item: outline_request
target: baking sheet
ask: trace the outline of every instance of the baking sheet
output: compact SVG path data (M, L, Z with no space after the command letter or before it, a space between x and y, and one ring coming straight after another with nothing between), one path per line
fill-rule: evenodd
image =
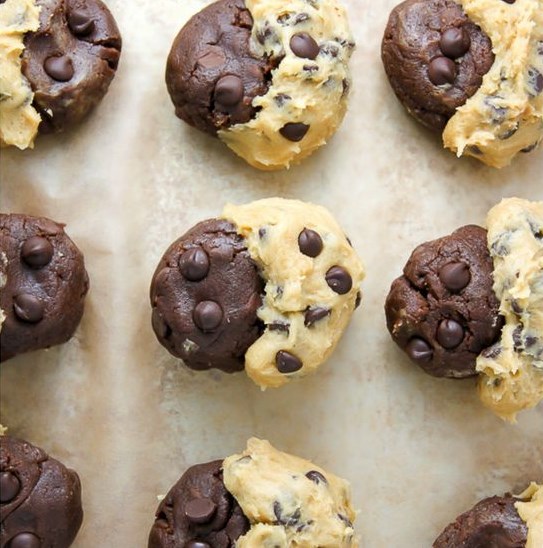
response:
M81 127L62 136L40 137L33 151L2 150L0 210L47 216L66 223L68 233L84 252L91 282L84 318L74 339L65 345L15 358L0 367L1 419L11 433L36 443L78 471L82 479L85 520L74 547L144 547L160 493L165 493L189 465L240 452L250 435L267 438L278 448L313 460L350 481L359 515L356 526L365 547L427 547L449 521L484 496L523 488L532 478L543 482L543 407L522 413L516 426L503 423L480 405L473 380L458 382L427 377L392 344L385 326L383 303L391 281L398 275L414 246L468 223L483 224L486 211L504 195L543 200L543 150L518 159L511 167L498 172L469 159L458 160L405 114L386 83L379 57L380 40L390 10L397 1L345 0L358 46L352 60L354 83L349 112L341 129L326 147L291 171L264 173L247 166L218 141L190 129L175 118L162 75L171 42L184 21L209 2L192 0L109 0L125 41L118 74L101 106ZM219 214L226 201L239 203L275 195L317 202L329 208L343 225L367 267L363 302L337 351L315 376L264 394L242 374L196 373L186 369L157 342L151 328L148 289L152 273L166 246L197 221Z

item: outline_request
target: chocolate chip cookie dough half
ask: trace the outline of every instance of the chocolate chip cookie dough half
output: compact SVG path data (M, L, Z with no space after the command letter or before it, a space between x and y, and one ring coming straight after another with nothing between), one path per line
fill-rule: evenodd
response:
M357 548L358 542L353 527L356 516L350 501L350 488L346 481L301 458L278 451L266 441L253 438L247 442L247 448L243 453L231 456L223 460L190 467L159 505L149 539L149 548L172 548L180 546L191 548L225 547L254 548L296 547L301 548Z
M167 62L166 81L178 117L195 127L219 138L251 165L262 170L282 169L299 162L325 143L336 131L344 117L351 80L348 65L354 46L345 11L338 0L293 0L286 2L279 0L220 0L203 9L186 24L175 39Z
M429 374L440 377L460 378L479 375L479 390L483 403L503 419L514 421L518 411L536 406L543 398L543 202L532 202L515 198L505 199L488 213L485 229L473 225L462 227L446 237L422 244L414 250L404 269L404 274L393 282L385 304L387 326L393 339L409 357Z
M116 72L121 50L121 37L113 16L100 0L7 0L0 4L0 140L1 146L15 146L21 149L32 148L37 133L49 133L63 130L78 123L103 99Z
M499 168L509 165L516 155L534 150L542 140L543 131L543 0L406 0L392 10L382 43L382 58L387 76L397 96L411 114L428 127L443 132L443 145L457 154L472 156L490 166Z
M220 218L201 222L171 245L157 266L151 286L152 323L158 339L172 354L181 358L192 369L218 368L228 372L245 370L254 382L263 388L280 386L292 380L312 373L328 358L338 343L360 299L359 287L364 275L360 260L340 227L324 207L293 200L270 198L239 206L227 205Z

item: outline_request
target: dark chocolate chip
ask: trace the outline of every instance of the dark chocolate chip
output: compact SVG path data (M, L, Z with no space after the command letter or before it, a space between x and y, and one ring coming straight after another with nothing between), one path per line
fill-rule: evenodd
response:
M311 327L313 324L329 315L331 312L330 310L322 307L317 307L313 308L309 308L305 313L304 320L304 325L307 327Z
M44 67L45 72L53 79L60 82L66 82L72 79L74 72L72 61L67 55L50 57L45 60Z
M179 259L179 268L184 278L190 281L199 281L206 277L209 271L210 263L207 253L200 247L192 248L184 252Z
M82 37L90 35L94 31L95 27L95 22L89 14L82 10L73 9L75 10L71 10L68 16L68 25L70 29L75 36Z
M183 548L213 548L208 543L204 542L191 540L184 544Z
M261 227L260 229L259 227L258 234L260 239L264 239L267 233L267 229L263 227Z
M443 57L435 57L430 63L428 69L428 75L431 82L437 86L454 83L456 76L456 65L450 58L441 56Z
M26 532L24 533L20 533L15 536L11 540L9 544L9 548L40 548L41 542L39 538L32 533Z
M312 470L307 473L306 472L306 477L310 480L318 484L321 483L327 484L328 483L326 479L323 475L323 474L315 470Z
M13 308L16 316L22 321L30 323L37 323L43 319L44 311L44 306L41 300L32 294L24 293L14 296L13 304Z
M536 149L539 143L540 142L536 142L522 149L521 150L522 153L527 153L531 152Z
M284 374L292 373L297 371L301 369L303 365L302 361L297 357L289 352L282 350L276 353L276 364L278 371Z
M217 508L216 504L211 500L207 498L197 498L189 501L185 506L185 516L193 523L201 524L208 523L213 517Z
M279 107L282 107L286 102L291 100L293 98L292 97L288 95L283 93L278 93L274 98L275 101Z
M504 1L504 2L509 4L513 4L517 1L515 0L501 0Z
M12 473L8 471L0 473L0 503L6 503L12 500L16 497L19 492L21 487L19 479Z
M238 104L243 100L244 94L244 87L241 78L235 75L226 75L219 79L215 86L214 94L215 102L222 106L232 107Z
M307 33L301 32L293 35L290 40L290 47L292 51L297 57L310 59L313 60L318 56L320 50L317 42Z
M270 331L272 331L287 332L288 334L290 325L289 323L281 322L273 322L267 326Z
M41 268L47 265L52 259L54 251L52 244L45 238L38 236L34 236L25 241L21 248L21 258L27 265L33 268Z
M298 242L299 248L301 253L307 256L314 258L318 256L321 252L323 248L323 244L322 239L319 234L315 231L307 228L304 228L300 233L298 237Z
M452 292L458 292L465 288L469 283L471 279L471 276L469 268L464 262L453 262L445 265L440 269L438 274L441 281L448 290Z
M211 331L218 327L221 323L223 318L223 312L219 304L213 301L201 301L195 308L193 312L193 318L194 322L202 331L207 332Z
M483 350L481 354L484 358L493 359L497 358L500 354L502 350L500 344L496 344Z
M309 130L310 126L302 123L287 123L279 130L282 136L287 139L293 142L298 142L302 140L305 136Z
M460 58L469 50L471 41L469 35L462 26L459 28L450 28L443 32L440 39L440 49L444 55L452 59Z
M522 349L523 346L522 335L523 326L520 324L515 327L515 328L512 334L513 341L514 345L514 349L518 351L518 350Z
M352 279L349 273L342 267L337 265L330 268L327 272L325 278L328 285L332 290L338 294L342 295L347 293L351 290L352 286Z
M431 346L424 340L418 337L413 337L408 343L406 347L406 351L410 358L416 361L423 362L428 362L432 360L433 354L433 350Z
M438 327L436 337L439 344L446 349L452 349L458 346L462 341L464 337L464 328L456 321L451 319L447 319L441 321Z
M362 295L360 291L358 291L356 296L355 303L355 309L359 307L361 303L362 297Z

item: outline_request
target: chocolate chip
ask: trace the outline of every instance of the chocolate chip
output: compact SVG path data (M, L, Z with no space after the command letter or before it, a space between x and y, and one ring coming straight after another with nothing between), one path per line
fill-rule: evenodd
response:
M240 103L244 96L244 87L241 78L235 75L226 75L219 79L215 86L214 95L215 102L222 106L232 107Z
M309 308L305 313L304 320L304 325L307 327L311 327L313 324L329 315L332 312L328 309L320 307L313 308Z
M16 316L22 321L30 323L37 323L43 319L44 311L44 306L41 300L33 295L25 292L14 297L13 308Z
M527 153L531 152L536 149L539 143L540 142L536 142L522 149L521 150L522 153Z
M75 36L82 37L87 36L93 32L95 28L95 22L89 14L82 10L73 9L75 10L71 10L68 16L68 25L70 29Z
M199 541L195 541L191 540L184 544L183 548L213 548L208 543Z
M40 540L37 536L32 533L24 532L26 533L20 533L15 536L11 540L9 544L9 548L40 548L41 544Z
M0 473L0 503L6 503L12 500L16 497L19 492L21 487L19 479L12 473L8 471Z
M512 334L512 336L514 344L514 349L518 351L522 349L523 346L522 335L523 326L520 324L515 327L515 328Z
M266 237L267 233L267 229L263 227L261 227L260 229L259 227L258 234L260 239L264 239Z
M303 366L302 362L299 358L287 351L282 350L276 353L276 364L278 371L284 374L292 373L300 370Z
M465 288L469 283L471 279L471 276L469 268L464 262L453 262L445 265L440 269L438 275L441 281L448 290L452 292L458 292Z
M319 234L315 231L307 228L304 228L300 233L298 237L298 242L299 248L301 253L307 256L314 258L318 256L321 252L323 248L323 244L322 239Z
M320 50L317 42L307 33L301 32L293 35L290 40L290 47L292 51L297 57L310 59L313 60L318 56Z
M195 308L193 312L193 318L194 322L202 331L207 332L212 331L221 324L223 317L223 312L219 304L213 301L201 301Z
M347 293L351 290L352 286L352 279L349 273L342 267L337 265L330 268L327 272L325 278L328 285L332 290L338 294L342 295Z
M406 347L406 351L410 358L416 361L423 362L428 362L432 360L433 354L433 350L431 346L424 340L417 337L413 337L408 343Z
M311 126L301 123L287 123L279 130L280 134L287 139L293 142L299 142L304 138L310 127Z
M502 350L500 344L496 344L483 350L481 354L484 358L490 359L494 359L498 357L500 355L501 351Z
M428 69L428 75L431 82L437 86L454 83L456 76L456 65L452 60L446 57L435 57L430 63Z
M190 281L199 281L206 277L209 271L210 263L207 253L200 247L195 247L184 252L179 259L179 268L184 278Z
M342 514L338 513L337 515L338 519L339 519L349 527L352 527L353 525L351 521L347 517Z
M528 70L528 84L531 89L533 95L536 96L540 94L543 90L543 74L534 67L530 67Z
M361 303L362 297L362 295L360 291L358 291L356 297L355 301L355 305L354 307L355 309L359 307Z
M185 516L193 523L201 524L208 523L213 517L217 508L216 504L211 500L207 498L197 498L189 501L185 506Z
M501 0L504 1L504 2L509 4L513 4L517 1L515 0Z
M274 514L277 519L277 522L288 527L296 526L299 522L301 515L301 509L297 508L292 515L283 515L283 509L279 501L275 501L273 505Z
M60 82L66 82L72 79L74 72L72 61L68 56L64 55L65 56L48 57L44 63L44 71L53 79Z
M458 28L450 28L443 32L440 39L440 49L444 55L452 59L460 58L469 50L471 41L469 35L463 27Z
M446 349L452 349L458 346L462 341L464 337L464 328L456 321L451 319L447 319L441 321L438 327L436 337L439 344Z
M284 104L292 99L292 97L288 95L283 93L278 93L274 98L276 104L280 107L284 106Z
M46 266L52 259L54 251L52 244L45 238L37 236L33 236L25 241L21 248L21 259L29 266L37 269Z
M306 473L306 477L310 480L318 484L321 483L327 484L328 483L325 477L319 472L315 470L313 470Z
M268 325L268 329L271 331L275 331L284 332L288 333L289 331L290 324L289 323L281 322L273 322Z

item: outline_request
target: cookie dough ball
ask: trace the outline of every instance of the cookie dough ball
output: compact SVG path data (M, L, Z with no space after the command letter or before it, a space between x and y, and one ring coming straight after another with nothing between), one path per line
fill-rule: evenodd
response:
M473 156L488 165L499 168L508 165L517 154L534 150L541 140L543 124L543 57L540 50L543 37L543 13L540 0L506 1L502 0L407 0L393 10L383 39L382 56L386 71L395 93L412 115L428 127L443 130L443 145L457 154Z
M15 355L64 343L72 337L82 317L85 297L89 284L82 254L65 232L62 225L46 218L17 214L0 214L0 329L1 361L5 361Z
M394 281L385 304L387 326L394 340L416 364L433 376L459 378L476 375L476 360L479 353L499 340L502 323L499 314L499 302L492 290L493 278L493 264L486 243L487 233L483 228L471 225L458 229L449 236L422 244L415 249L404 269L404 275Z
M0 8L0 17L5 26L0 35L0 57L2 65L10 68L10 78L0 79L2 95L7 94L18 99L11 99L8 117L2 116L2 143L23 148L32 147L38 128L42 134L60 131L78 123L103 99L115 74L121 52L121 37L113 16L100 0L7 0ZM18 55L12 54L14 46ZM24 24L20 24L23 13Z
M327 210L319 206L293 200L271 198L240 206L226 205L221 218L200 223L172 245L159 263L151 285L151 303L153 307L153 327L160 342L193 369L219 368L230 372L242 369L262 388L277 387L313 372L327 359L339 341L360 298L359 287L364 275L363 268L358 257L340 227Z
M57 548L67 548L72 544L81 525L83 517L80 480L76 472L67 468L60 462L50 457L41 449L25 441L7 436L0 436L0 545L12 548L33 548L49 546Z
M385 70L395 94L413 116L429 128L442 130L458 108L464 104L481 87L483 76L491 67L494 60L491 42L487 35L467 17L460 5L453 0L407 0L396 7L391 13L382 43L382 58Z
M345 11L336 0L293 0L287 3L280 0L219 0L195 15L181 30L174 42L167 62L166 81L178 117L197 128L218 137L247 162L257 168L267 170L279 169L300 161L326 142L339 126L345 114L350 81L348 62L354 46Z

